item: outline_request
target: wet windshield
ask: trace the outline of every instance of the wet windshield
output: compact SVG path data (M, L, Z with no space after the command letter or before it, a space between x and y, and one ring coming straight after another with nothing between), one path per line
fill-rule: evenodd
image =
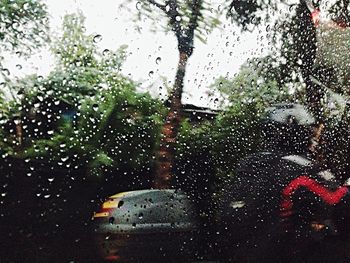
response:
M283 262L337 262L350 260L348 227L350 221L349 192L350 109L348 102L350 83L350 1L292 0L288 1L248 0L205 1L163 0L88 1L84 0L3 0L0 4L0 195L1 262Z

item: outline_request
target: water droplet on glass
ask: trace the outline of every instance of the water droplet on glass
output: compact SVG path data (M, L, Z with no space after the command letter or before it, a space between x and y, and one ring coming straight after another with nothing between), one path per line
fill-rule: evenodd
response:
M17 63L16 67L19 71L20 70L22 69L22 65L18 64Z
M154 71L150 71L148 75L150 76L148 77L152 77L154 73Z
M10 71L6 68L3 68L2 70L5 75L9 76L10 75Z
M93 104L93 106L92 107L94 111L98 111L98 107L99 109L98 104Z
M30 4L28 3L24 3L23 5L23 9L26 10L28 10L30 8Z
M99 43L102 39L102 36L98 34L99 35L95 35L93 39L94 44L95 43Z
M159 64L161 61L161 57L157 57L156 60L156 64Z
M103 56L105 56L109 55L110 51L109 49L104 49L102 53Z
M141 10L141 2L137 2L136 4L136 8L137 10Z
M109 219L109 223L112 224L114 224L115 218L114 217L110 217Z

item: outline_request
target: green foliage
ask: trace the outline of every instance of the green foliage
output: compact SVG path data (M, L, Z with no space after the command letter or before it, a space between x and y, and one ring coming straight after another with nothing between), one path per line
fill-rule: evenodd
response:
M57 163L62 166L86 170L88 174L101 175L105 173L106 169L113 170L144 171L149 170L151 166L153 153L158 141L160 125L164 113L164 109L159 101L153 99L147 94L136 93L136 83L120 74L120 68L125 57L125 46L115 51L106 50L100 55L91 37L85 35L83 28L83 15L67 15L64 19L63 34L52 47L58 57L58 64L52 72L45 78L34 75L26 77L10 84L17 93L19 112L16 113L20 118L23 129L23 142L13 154L21 158L35 159L51 163Z
M83 98L97 94L100 90L108 86L112 87L118 84L121 78L120 72L121 66L125 58L125 54L126 46L121 46L117 51L105 50L100 54L93 40L93 36L86 35L84 28L84 17L81 13L65 15L63 23L63 32L61 36L56 38L52 46L52 50L58 59L58 63L53 71L45 78L38 76L28 76L14 83L10 83L11 89L17 92L26 93L26 101L31 101L39 95L44 98L53 97L57 100L62 101L71 105L78 105Z
M182 0L158 1L160 0L143 0L137 2L133 0L128 0L121 6L127 7L126 3L136 2L137 14L135 21L142 21L144 17L153 20L153 30L156 31L160 29L166 32L172 31L177 38L180 50L183 49L193 48L193 42L195 37L201 41L206 42L206 35L212 31L215 28L221 24L219 18L223 8L221 8L220 4L213 4L209 1L199 0L190 1ZM160 18L166 19L167 23L159 23ZM187 49L186 52L190 52Z
M7 51L17 52L18 55L30 54L33 48L36 48L44 43L47 39L47 14L45 5L36 0L2 0L0 3L0 52Z
M239 159L257 148L259 139L259 120L263 111L261 107L258 103L240 104L237 103L230 107L218 116L214 123L206 122L196 127L192 127L186 121L182 126L180 134L180 140L178 158L183 161L187 160L191 167L197 169L201 169L202 165L192 165L193 155L206 155L207 157L201 160L215 165L216 169L228 172L232 171ZM202 159L198 157L198 162Z
M52 45L52 50L56 56L59 62L59 66L70 69L77 67L94 67L97 62L95 57L96 53L96 47L93 41L93 36L90 35L86 35L86 31L84 26L85 18L81 12L77 14L68 14L64 16L62 28L64 32L60 36L56 38Z
M261 139L260 122L266 108L273 103L293 101L297 96L289 92L291 88L286 84L279 86L278 67L275 68L269 57L257 59L253 59L247 62L233 79L227 79L221 76L215 81L214 88L221 92L228 102L228 106L216 118L213 122L206 122L193 127L189 122L184 122L180 132L177 156L177 180L180 187L188 188L193 191L193 186L202 187L199 191L219 193L222 186L228 183L233 176L237 163L245 156L257 151L261 145Z
M0 89L0 154L3 154L3 158L10 154L14 154L15 148L17 144L16 138L10 134L9 130L12 130L12 134L14 131L14 127L19 120L18 116L19 106L15 101L10 101L5 97L4 92Z
M104 170L108 167L112 167L117 170L128 169L137 171L149 168L151 163L151 157L158 140L159 128L161 121L161 115L159 114L161 107L160 103L152 99L146 94L139 94L135 92L133 84L127 80L119 82L119 88L116 87L107 89L92 97L84 99L81 106L74 123L63 121L57 132L50 138L36 141L33 146L25 151L24 157L28 157L40 159L45 159L50 162L56 161L59 163L68 167L83 168L87 169L89 174L98 175L102 175Z
M280 69L275 61L269 56L266 57L251 59L241 66L240 72L232 79L228 79L224 77L219 77L211 87L214 91L218 91L228 100L231 105L244 104L255 104L261 108L265 107L273 103L284 102L287 100L297 99L301 96L297 93L302 91L302 85L295 80L293 83L286 83L280 79Z

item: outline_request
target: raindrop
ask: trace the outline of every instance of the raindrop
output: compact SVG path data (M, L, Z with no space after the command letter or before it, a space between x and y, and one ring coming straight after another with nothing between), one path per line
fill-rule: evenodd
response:
M104 49L102 53L103 56L105 56L109 55L110 51L109 49Z
M50 182L53 182L54 180L54 178L48 178L49 183Z
M24 11L25 10L29 10L30 6L29 3L24 3L23 6Z
M3 68L2 70L4 74L6 74L8 77L10 75L10 71L6 68Z
M14 119L14 123L17 125L19 125L21 122L21 120L19 119Z
M94 111L98 111L98 104L93 104L92 108L93 108Z
M17 63L16 67L19 71L20 70L22 69L22 65L18 64Z
M136 8L137 10L141 10L141 2L137 2L136 4Z
M115 218L114 217L110 217L109 220L109 221L110 224L114 224L115 220Z
M95 35L93 39L94 44L95 43L99 43L102 39L102 36L98 34L99 35Z
M156 60L156 64L158 65L161 61L161 57L157 57Z
M154 73L154 71L150 71L148 75L150 76L148 77L152 77Z
M138 218L141 219L143 218L143 213L139 213Z

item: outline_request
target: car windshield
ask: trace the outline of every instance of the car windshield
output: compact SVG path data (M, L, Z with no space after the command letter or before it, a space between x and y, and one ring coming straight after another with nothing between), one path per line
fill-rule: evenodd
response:
M1 262L330 262L350 262L349 237L350 213L348 187L350 180L350 110L348 102L350 93L350 0L297 0L281 1L259 0L109 0L99 1L77 0L1 0L0 5L0 195Z

